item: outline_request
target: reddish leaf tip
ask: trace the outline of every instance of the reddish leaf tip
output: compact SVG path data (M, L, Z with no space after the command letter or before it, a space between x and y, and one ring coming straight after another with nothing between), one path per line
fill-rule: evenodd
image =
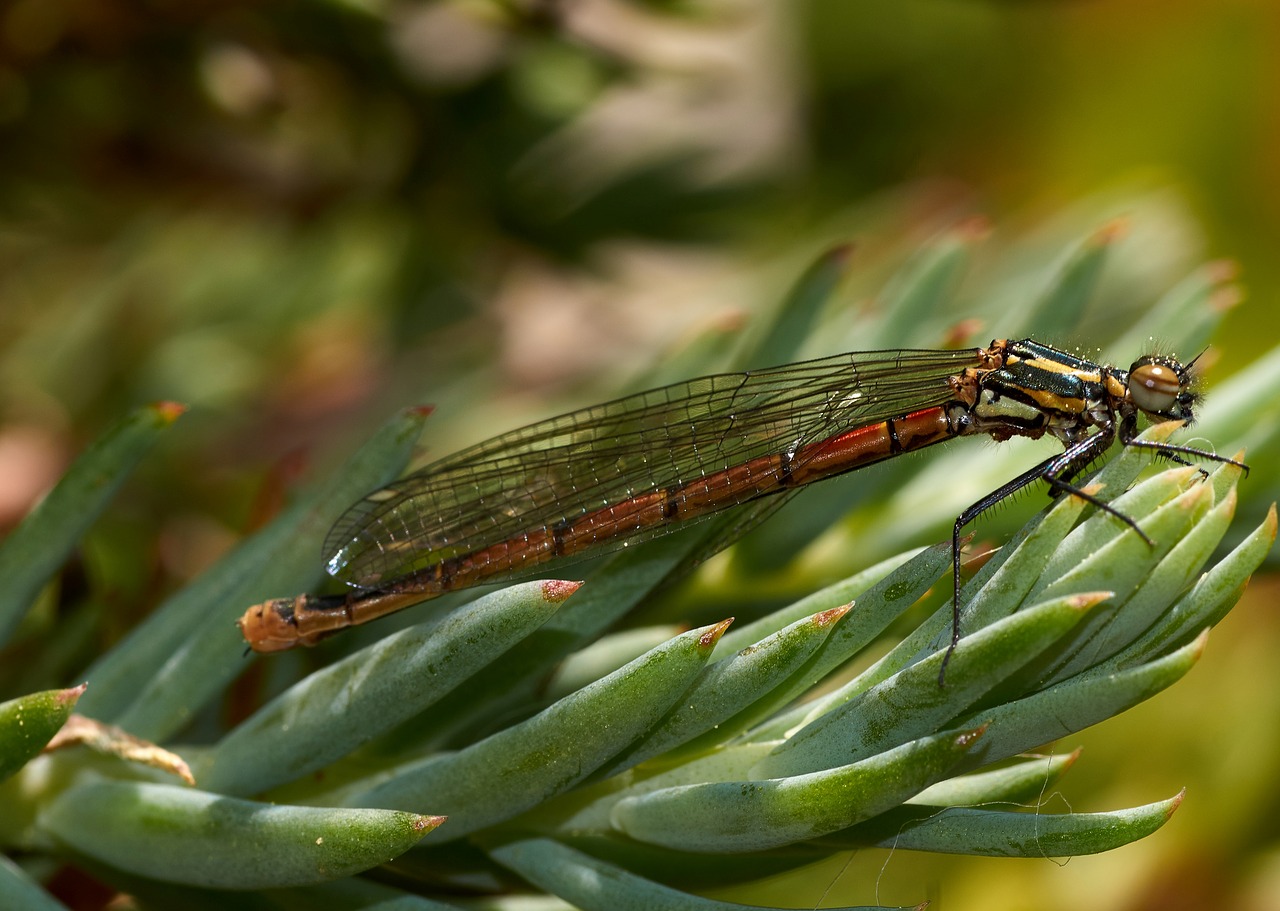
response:
M731 617L707 628L699 638L699 646L703 648L708 648L714 645L723 635L734 621L735 618Z
M1068 603L1070 606L1080 611L1085 611L1115 596L1113 591L1098 591L1096 592L1080 593L1069 598Z
M67 704L74 705L87 688L88 683L86 682L77 686L64 689L60 691L57 696L57 701L62 704Z
M1071 768L1081 756L1083 748L1081 747L1077 747L1063 758L1063 772Z
M1121 216L1110 220L1097 230L1091 239L1094 244L1100 246L1109 245L1125 238L1129 234L1131 222L1129 218Z
M182 403L170 400L165 400L154 403L152 406L158 417L165 423L171 423L175 421L188 410L188 406Z
M856 251L856 244L851 241L835 244L823 254L823 260L840 268L846 267L851 261Z
M975 214L961 220L954 228L955 235L963 242L971 243L983 240L991 234L993 227L991 220L987 216L980 214Z
M815 625L819 627L824 627L832 625L848 613L854 607L854 602L850 602L844 605L819 612L813 615L812 619Z
M549 580L542 583L542 593L545 600L552 603L558 603L564 601L578 590L582 585L583 581Z
M1234 285L1228 285L1215 289L1208 298L1207 309L1213 314L1223 314L1233 309L1244 301L1245 295L1239 287Z
M966 343L980 332L984 324L982 320L975 318L968 318L953 324L943 334L942 343L943 347L952 348L964 347Z
M979 740L985 733L989 725L988 723L985 723L975 728L960 733L955 739L955 744L962 749L967 749Z

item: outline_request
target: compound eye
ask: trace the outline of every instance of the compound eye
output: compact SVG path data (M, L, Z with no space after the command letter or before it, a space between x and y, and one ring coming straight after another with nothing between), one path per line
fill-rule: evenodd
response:
M1178 373L1170 367L1155 363L1146 363L1135 368L1129 373L1128 388L1132 399L1139 409L1150 414L1164 415L1170 412L1176 403L1182 387Z

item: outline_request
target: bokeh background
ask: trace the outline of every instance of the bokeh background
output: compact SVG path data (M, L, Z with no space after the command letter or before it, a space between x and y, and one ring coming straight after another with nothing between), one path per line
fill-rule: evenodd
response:
M324 473L395 408L421 401L438 406L425 447L436 455L525 421L622 392L706 333L749 333L754 311L773 304L804 266L833 243L853 241L861 288L872 288L923 241L956 229L1006 251L1016 238L1073 238L1138 223L1161 265L1230 259L1240 275L1212 353L1211 385L1277 344L1280 222L1280 6L1269 0L635 0L217 0L17 0L0 5L0 526L11 527L86 441L140 402L171 398L192 406L180 429L140 471L68 571L63 593L78 584L110 607L93 625L70 630L66 669L50 667L48 685L68 685L84 651L106 647L163 595L200 571L308 479ZM956 859L867 852L721 897L810 908L854 902L912 903L930 897L943 909L1280 909L1280 686L1275 581L1260 577L1189 678L1152 702L1063 745L1086 752L1049 811L1106 809L1165 798L1186 785L1189 797L1167 828L1126 850L1067 862ZM875 291L848 295L852 312ZM1105 336L1105 313L1088 326Z

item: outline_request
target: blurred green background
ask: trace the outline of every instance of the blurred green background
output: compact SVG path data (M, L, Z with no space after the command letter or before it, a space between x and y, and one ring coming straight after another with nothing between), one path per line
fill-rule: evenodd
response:
M1270 0L819 0L773 4L757 0L536 0L221 2L158 0L15 0L0 7L0 523L9 528L84 444L135 404L165 398L191 405L180 432L149 460L65 577L110 605L108 629L83 630L80 650L105 648L164 594L198 572L300 484L330 468L394 408L421 401L437 405L425 446L434 455L572 405L584 405L656 375L665 355L710 332L750 332L753 309L771 305L804 265L833 243L852 240L867 289L923 241L957 225L1002 244L1087 236L1120 218L1157 226L1147 255L1186 265L1223 257L1237 262L1245 294L1215 342L1210 386L1275 345L1280 223L1280 7ZM1079 811L1141 803L1190 789L1180 813L1157 836L1113 854L1055 863L860 854L729 898L803 906L936 899L940 908L1280 908L1280 804L1275 580L1262 578L1215 636L1200 668L1170 693L1067 744L1087 750L1065 799ZM47 686L75 683L53 668Z

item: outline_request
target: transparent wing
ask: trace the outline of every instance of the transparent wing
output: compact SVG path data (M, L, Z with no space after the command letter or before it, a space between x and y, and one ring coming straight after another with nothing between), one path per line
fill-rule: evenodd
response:
M651 492L670 490L761 456L798 451L807 444L947 401L953 395L947 379L978 363L975 348L956 351L903 350L844 354L765 370L707 376L643 392L532 424L470 447L407 476L359 501L335 524L325 544L326 567L333 576L354 587L374 590L389 586L444 561L568 523L609 506L624 517L629 503ZM594 556L667 532L722 510L682 510L678 522L618 529L580 557ZM487 581L513 580L537 571L515 567ZM744 492L741 503L762 496L756 489Z

